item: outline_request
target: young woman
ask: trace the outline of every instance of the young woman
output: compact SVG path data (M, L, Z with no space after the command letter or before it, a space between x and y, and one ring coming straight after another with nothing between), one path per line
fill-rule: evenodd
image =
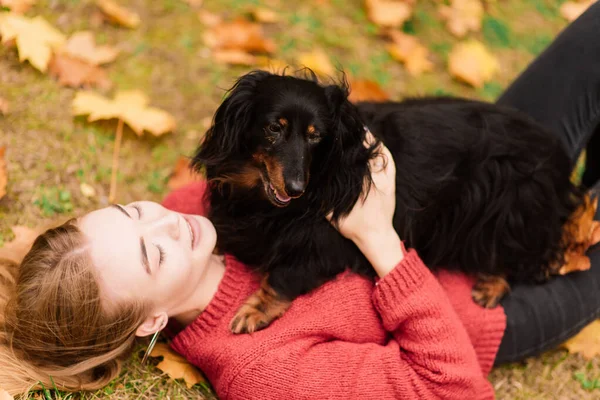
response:
M198 202L204 189L202 182L169 195L163 206L148 202L104 208L40 235L19 267L13 264L0 272L3 288L0 292L0 387L17 394L40 382L72 390L100 388L114 377L137 336L149 336L164 328L170 318L183 327L173 340L174 348L203 370L222 399L406 398L491 399L494 392L485 378L493 364L522 358L552 347L597 317L600 309L600 254L591 253L592 270L557 278L544 285L514 288L497 309L478 308L470 299L472 281L458 274L440 273L436 280L413 250L405 250L392 228L394 164L388 161L387 168L374 167L376 187L339 227L340 233L353 240L370 261L380 278L375 284L348 272L295 302L286 314L266 329L252 335L231 335L228 326L231 316L260 282L233 258L213 255L215 233ZM600 3L596 4L569 27L499 100L526 111L564 138L574 159L587 142L589 160L584 182L591 185L599 177L594 158L600 114L600 40ZM360 222L373 219L368 228Z

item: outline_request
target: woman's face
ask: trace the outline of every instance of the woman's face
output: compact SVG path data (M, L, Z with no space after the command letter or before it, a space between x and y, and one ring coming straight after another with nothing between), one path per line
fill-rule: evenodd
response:
M99 273L101 288L111 301L142 300L154 305L156 310L168 312L189 297L199 285L203 278L216 242L216 232L209 220L203 217L178 213L169 210L156 203L144 201L121 206L115 205L89 213L81 219L80 228L89 240L92 260Z

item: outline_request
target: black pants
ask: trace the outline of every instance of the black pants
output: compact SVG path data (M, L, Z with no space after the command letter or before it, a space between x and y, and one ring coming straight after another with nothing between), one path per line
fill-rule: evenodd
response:
M574 163L583 148L587 151L586 170L583 177L583 184L594 189L600 189L597 183L600 176L600 2L597 2L560 34L557 38L523 73L498 100L498 104L512 106L528 114L541 123L562 139ZM600 317L600 250L589 251L592 266L590 270L557 277L542 285L515 285L501 303L507 316L507 325L496 360L496 364L517 361L553 348L576 333L593 320ZM600 220L600 212L595 217Z

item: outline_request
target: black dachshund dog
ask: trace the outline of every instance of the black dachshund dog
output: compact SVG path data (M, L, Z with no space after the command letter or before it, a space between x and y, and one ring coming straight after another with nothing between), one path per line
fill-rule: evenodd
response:
M375 272L354 244L341 236L325 217L331 213L334 222L350 212L370 179L369 160L377 155L378 143L365 147L366 126L390 149L397 167L397 205L394 221L395 228L408 247L415 248L428 266L456 269L478 277L472 296L480 305L493 308L509 288L508 282L541 282L563 265L565 250L574 239L562 228L585 199L581 190L570 182L572 165L561 143L528 117L512 109L467 99L427 98L381 103L349 103L347 83L321 84L312 73L300 78L255 70L239 79L215 114L213 122L191 163L198 170L205 170L208 182L209 217L218 232L217 248L256 268L264 278L260 289L240 308L230 327L235 334L262 329L285 312L291 300L314 289L347 268L372 278Z

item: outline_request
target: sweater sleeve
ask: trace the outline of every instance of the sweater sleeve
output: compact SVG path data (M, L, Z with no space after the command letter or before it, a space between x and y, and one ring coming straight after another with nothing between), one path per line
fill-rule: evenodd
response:
M348 342L326 338L306 342L302 347L295 343L284 343L278 348L274 348L265 356L246 365L232 381L228 391L227 399L337 399L472 399L494 399L493 389L481 372L476 355L465 330L436 279L412 249L395 268L378 283L372 295L372 301L391 337L385 344ZM264 389L257 393L259 387Z

